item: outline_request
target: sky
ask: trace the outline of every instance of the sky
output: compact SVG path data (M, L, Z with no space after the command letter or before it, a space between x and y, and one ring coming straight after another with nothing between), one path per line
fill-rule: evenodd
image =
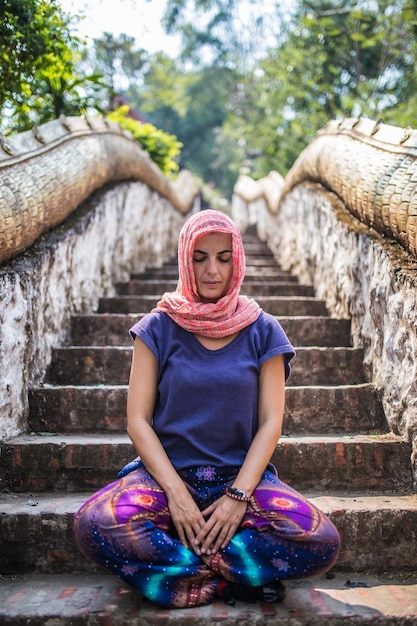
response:
M178 38L165 35L161 24L161 20L167 0L103 0L102 0L59 0L64 11L71 15L83 15L84 19L77 24L77 31L80 35L92 38L99 38L103 32L111 32L116 36L122 33L135 37L138 46L152 53L162 50L171 56L175 56L178 50Z

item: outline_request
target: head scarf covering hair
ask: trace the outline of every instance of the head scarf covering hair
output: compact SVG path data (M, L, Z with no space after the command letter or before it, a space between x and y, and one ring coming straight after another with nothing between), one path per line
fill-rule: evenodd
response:
M175 292L164 294L154 311L161 311L166 313L180 326L190 332L213 338L219 338L234 334L252 323L259 317L261 310L258 304L251 298L240 295L240 289L244 278L246 263L241 233L235 223L227 216L219 211L211 210L204 210L191 216L185 223L179 235L178 250L178 260L179 278L177 288ZM203 303L198 294L193 265L193 257L197 238L213 232L226 233L232 235L232 255L233 269L228 292L215 303Z

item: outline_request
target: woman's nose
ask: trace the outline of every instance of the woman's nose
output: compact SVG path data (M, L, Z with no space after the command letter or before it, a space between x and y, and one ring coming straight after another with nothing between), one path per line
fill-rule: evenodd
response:
M208 269L208 273L211 274L216 274L217 272L217 263L215 258L209 258Z

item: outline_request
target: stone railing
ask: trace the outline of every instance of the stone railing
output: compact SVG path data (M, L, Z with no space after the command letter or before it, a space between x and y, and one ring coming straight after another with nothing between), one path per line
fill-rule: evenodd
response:
M176 183L171 183L129 133L122 131L118 124L100 117L88 119L79 117L68 117L50 122L27 132L7 138L0 138L0 263L27 248L44 232L60 223L97 189L110 182L130 180L140 180L162 196L167 198L176 209L183 213L188 212L198 191L191 175L187 172L181 172Z
M184 172L175 184L171 183L132 139L113 126L110 130L104 122L72 118L63 125L57 122L40 127L35 138L30 132L8 138L0 150L0 255L3 260L0 271L0 439L5 439L25 430L28 410L28 389L42 380L50 360L52 348L64 344L69 330L69 319L72 313L88 313L96 309L100 297L114 294L114 285L148 266L158 266L175 255L179 231L188 213L199 208L198 190L190 175Z
M256 224L261 237L268 242L283 267L294 272L303 283L314 285L317 295L325 300L331 316L352 319L352 345L364 348L366 373L380 393L390 427L395 432L414 442L412 461L417 482L417 265L415 224L417 219L417 132L383 125L365 119L333 122L316 137L300 156L284 180L275 175L276 186L273 201L265 192L265 180L248 182L246 177L239 179L235 188L232 204L233 217L243 230L250 224Z

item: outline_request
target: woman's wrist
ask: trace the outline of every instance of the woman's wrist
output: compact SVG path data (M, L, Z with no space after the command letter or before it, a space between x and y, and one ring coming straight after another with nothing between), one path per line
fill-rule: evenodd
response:
M241 501L245 502L249 502L251 501L251 497L247 495L246 491L230 486L226 486L225 493L228 497Z

